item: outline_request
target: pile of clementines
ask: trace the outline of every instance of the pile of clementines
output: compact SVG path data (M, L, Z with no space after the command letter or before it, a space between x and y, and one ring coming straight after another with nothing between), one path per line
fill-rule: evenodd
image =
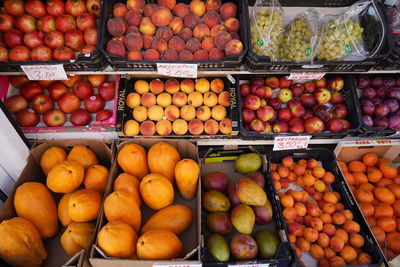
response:
M287 227L292 248L300 259L303 253L309 253L314 259L318 260L318 266L338 266L372 264L372 257L366 253L362 252L361 248L365 242L364 237L359 234L360 230L360 225L354 220L352 211L345 209L344 205L340 202L342 196L337 192L332 192L329 186L335 179L334 174L319 166L316 159L302 159L296 162L290 157L285 157L280 164L271 163L272 178L279 197L281 205L283 209L283 214ZM299 190L287 190L292 182L291 188L302 188Z
M400 176L396 165L392 165L392 162L385 158L380 158L374 153L370 152L363 155L362 160L356 160L350 161L347 165L343 162L337 161L362 211L377 240L388 260L390 260L400 254Z

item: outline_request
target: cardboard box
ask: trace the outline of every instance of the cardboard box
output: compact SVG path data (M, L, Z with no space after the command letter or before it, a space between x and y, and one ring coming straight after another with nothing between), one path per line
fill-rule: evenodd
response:
M291 252L288 234L284 226L284 222L282 213L278 205L278 199L275 198L276 193L271 181L266 174L267 170L267 161L265 155L261 155L263 160L263 164L261 170L260 170L264 175L266 182L264 189L271 203L273 211L273 220L265 225L254 224L253 233L254 233L260 230L267 230L273 233L279 238L281 243L275 258L267 260L258 258L248 261L239 261L231 259L229 262L223 263L217 261L205 247L202 248L202 260L203 264L208 266L218 264L218 266L227 266L243 264L264 264L282 267L284 266L288 266L293 259ZM203 177L212 172L223 172L229 179L230 185L234 184L238 179L244 176L235 170L235 160L240 154L254 152L260 154L254 147L248 146L235 149L214 148L210 148L204 157L201 162L201 173ZM202 237L205 243L206 238L211 234L208 230L205 223L208 212L202 209ZM235 229L231 234L227 236L227 240L231 240L238 233Z
M362 160L362 156L367 153L372 152L376 153L379 157L383 157L388 159L396 163L400 162L400 140L368 140L364 141L356 141L340 142L336 147L334 151L337 159L346 163L346 164L353 160ZM397 257L390 261L386 260L391 267L400 266L400 254ZM379 246L379 247L384 255L385 251Z
M16 216L13 202L16 188L26 182L38 182L46 184L46 177L40 166L40 159L45 150L52 146L56 146L64 149L67 153L76 145L84 145L94 152L96 155L100 164L108 168L111 168L114 157L114 147L112 143L107 143L102 141L90 140L58 140L56 141L39 142L34 145L27 160L27 164L16 183L13 190L10 194L0 214L0 222L6 219L9 219ZM58 266L90 266L88 261L89 253L83 250L71 257L65 252L60 243L60 238L66 228L59 222L59 231L54 237L42 240L48 253L48 257L43 266L47 266L51 267ZM58 206L59 199L63 196L62 195L51 192ZM0 266L5 266L6 264L0 260ZM96 221L96 230L98 226L99 218ZM91 244L93 242L95 237L94 233Z
M101 249L97 245L97 239L93 246L90 255L90 262L94 267L117 266L121 267L126 266L140 266L140 267L157 265L169 265L174 264L187 266L189 264L200 264L200 237L201 201L200 188L201 184L199 179L197 195L193 200L186 200L181 197L175 185L174 200L173 204L183 204L191 209L193 216L192 224L188 230L179 236L185 250L185 256L180 259L175 259L171 261L152 261L136 260L122 259L107 257ZM143 146L147 152L152 145L162 141L168 143L176 148L182 158L190 158L199 163L197 146L193 143L188 141L173 140L143 139L141 140L134 140L124 141L117 145L117 154L123 146L130 143L134 143ZM113 190L114 181L119 174L123 172L115 160L111 173L110 179L107 186L106 195L110 194ZM148 218L157 211L148 208L144 202L141 207L142 217L142 226L148 219ZM102 209L98 231L108 222Z

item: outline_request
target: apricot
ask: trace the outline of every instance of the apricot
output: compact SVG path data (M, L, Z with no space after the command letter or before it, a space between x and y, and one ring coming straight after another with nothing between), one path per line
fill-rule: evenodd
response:
M134 84L134 89L137 93L142 95L143 94L147 93L149 90L149 83L148 85L147 81L141 80L137 80Z
M322 219L318 218L312 218L310 224L311 227L318 231L318 232L323 230L323 223Z
M344 223L346 220L345 216L343 214L339 213L334 213L332 216L333 223L337 225L341 225L344 224Z
M172 130L172 125L170 121L168 120L161 120L157 122L156 127L156 131L159 135L164 136L171 134Z
M220 105L217 105L213 107L211 111L212 118L216 120L216 121L220 121L226 117L227 115L227 113L226 108Z
M222 92L218 95L218 104L223 106L226 107L230 106L231 102L230 101L230 96L228 92L226 91Z
M193 106L189 105L184 105L180 110L180 117L185 120L188 121L189 121L195 118L196 114L195 108Z
M199 92L190 92L188 96L188 104L194 107L198 107L202 105L203 103L203 97L201 93Z
M232 133L232 120L229 118L223 118L219 123L219 128L221 133L227 135Z
M157 96L157 100L156 100L158 105L164 108L172 104L172 98L170 94L168 93L162 93Z
M178 119L180 115L180 111L179 111L178 107L174 106L175 105L170 105L165 108L165 114L166 118L170 121L174 121Z
M208 120L204 123L204 130L207 134L212 135L213 135L217 134L219 130L219 126L218 122L212 119Z
M312 228L306 228L304 231L304 238L308 241L312 243L313 242L317 241L318 237L318 231L316 229Z
M296 242L296 246L303 252L308 252L310 249L310 244L307 240L302 237L300 238L298 238Z
M346 263L342 257L338 256L335 256L329 259L329 261L330 267L342 266L346 266Z
M341 238L344 242L345 243L349 242L348 241L348 235L346 231L342 229L337 229L335 233L335 236L337 236Z
M147 108L143 106L139 106L134 108L132 114L134 119L138 122L142 122L146 120L148 115Z
M324 257L324 251L322 247L316 244L312 244L310 248L310 253L312 257L316 259L320 259Z
M154 105L148 109L148 117L150 120L157 121L161 120L164 116L164 111L162 107L157 105Z
M188 101L188 98L186 94L181 92L176 92L178 93L173 94L172 101L173 105L175 105L177 107L182 107L186 105Z
M330 239L327 234L323 233L319 233L318 239L317 242L322 248L325 248L329 246L330 240Z
M325 224L323 227L323 232L329 236L330 237L334 236L334 235L336 232L336 227L332 224Z
M156 131L156 127L153 121L151 121L147 120L147 121L142 122L139 129L141 134L145 136L152 136L154 135Z
M192 135L200 135L203 131L204 130L203 123L201 120L197 119L192 119L189 123L188 125L189 131Z
M140 101L141 105L147 108L149 108L154 105L156 104L156 98L154 94L152 93L146 93L144 94L143 94Z
M127 136L135 136L139 134L139 123L137 121L133 120L128 120L124 125L124 134Z
M173 132L177 135L183 135L187 133L188 129L188 125L186 121L181 119L178 119L174 121L172 126L173 130Z
M360 232L360 225L356 222L351 220L347 220L343 225L343 228L346 232L351 233L356 233Z
M365 244L365 240L364 239L360 234L354 233L352 234L350 234L349 243L353 246L359 248L360 248Z
M344 242L343 239L337 236L333 236L332 238L331 236L330 242L330 246L334 251L338 253L342 250L344 246Z

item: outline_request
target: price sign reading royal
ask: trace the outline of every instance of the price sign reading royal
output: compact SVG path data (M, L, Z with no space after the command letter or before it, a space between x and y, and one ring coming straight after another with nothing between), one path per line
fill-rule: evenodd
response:
M324 77L325 73L317 72L306 72L304 73L291 73L288 78L290 80L316 80L320 79Z
M311 136L288 136L284 137L275 137L274 141L274 145L273 149L274 151L281 150L300 149L307 148Z
M197 64L171 64L157 63L157 66L158 74L166 76L176 77L185 78L197 78Z
M58 65L41 65L25 66L21 66L22 69L27 76L29 80L66 80L68 79L65 71L62 64Z

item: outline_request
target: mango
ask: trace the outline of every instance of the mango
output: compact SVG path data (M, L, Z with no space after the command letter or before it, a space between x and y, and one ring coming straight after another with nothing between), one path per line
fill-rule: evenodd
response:
M270 202L267 198L266 204L263 206L253 206L253 210L255 214L255 220L256 224L266 224L272 220L273 216L273 210Z
M230 201L226 195L216 190L211 190L203 194L203 206L206 210L210 212L227 211L230 209L231 205Z
M247 260L254 259L257 255L258 250L256 242L251 236L244 234L238 234L232 238L230 245L230 249L232 254L234 258L241 260Z
M256 153L248 153L244 154L241 154L235 161L235 169L239 172L243 174L247 174L259 170L262 165L262 159L260 155Z
M209 236L206 242L206 247L215 258L219 261L224 262L229 260L230 256L230 252L229 245L226 239L222 236L218 234L211 234L213 235Z
M255 182L251 179L246 177L241 177L243 178L238 179L235 185L236 195L241 203L248 205L255 206L263 206L266 204L267 198L265 191Z
M247 205L243 204L238 204L238 205L234 207L231 213L231 220L233 225L238 232L245 234L251 234L252 231L254 226L255 220L255 215L251 207Z
M257 232L256 232L254 236L254 238L257 244L258 248L258 254L260 258L267 259L274 258L278 250L280 243L276 235L266 230L261 230Z
M231 233L234 229L233 225L232 225L229 213L225 212L213 212L208 214L207 215L206 220L206 224L208 228L211 232L216 233L223 235L227 235Z

